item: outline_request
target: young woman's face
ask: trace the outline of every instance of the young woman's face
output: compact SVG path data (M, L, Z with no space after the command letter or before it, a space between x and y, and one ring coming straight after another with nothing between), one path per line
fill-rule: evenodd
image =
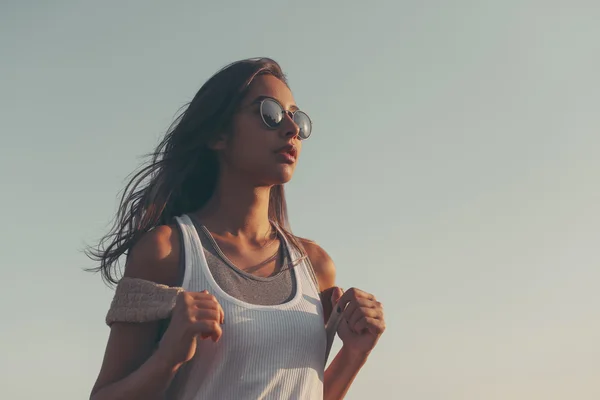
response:
M257 77L250 86L248 93L241 103L239 110L234 117L231 134L221 143L221 153L223 157L224 167L237 175L249 180L258 186L268 186L286 183L291 179L303 144L299 138L299 128L294 122L289 114L284 115L283 121L275 128L269 128L263 121L260 111L260 104L262 99L269 98L276 100L285 110L295 111L297 107L290 89L279 79L271 75L263 75Z

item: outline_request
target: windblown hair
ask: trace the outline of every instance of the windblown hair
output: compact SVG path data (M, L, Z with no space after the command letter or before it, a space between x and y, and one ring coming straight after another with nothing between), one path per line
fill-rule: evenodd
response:
M258 76L268 74L278 78L287 85L287 80L278 63L268 57L235 62L223 68L207 81L176 118L154 152L149 155L149 161L134 174L125 188L111 230L99 242L97 246L86 250L86 254L93 260L101 262L99 266L90 270L101 274L107 285L117 284L121 277L120 258L126 255L143 235L157 226L172 223L173 217L198 210L209 200L215 190L219 172L218 158L208 145L231 127L233 117L254 79ZM269 218L279 226L286 238L304 259L306 254L298 238L291 233L288 217L283 185L276 185L271 188L269 203Z

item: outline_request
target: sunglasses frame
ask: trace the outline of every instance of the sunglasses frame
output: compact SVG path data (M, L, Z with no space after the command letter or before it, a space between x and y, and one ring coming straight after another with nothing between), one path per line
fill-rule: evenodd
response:
M269 101L277 105L281 110L282 114L286 114L290 116L293 122L299 127L298 123L294 120L295 114L299 113L303 114L308 119L310 126L310 134L306 137L302 137L299 132L298 136L300 140L307 140L312 134L312 126L313 126L311 118L305 112L298 109L294 111L290 111L285 109L276 99L272 98L265 98L260 101L260 106L259 110L261 118L264 124L270 129L276 129L280 126L282 122L280 122L275 126L271 126L265 119L263 111L263 106L265 102Z

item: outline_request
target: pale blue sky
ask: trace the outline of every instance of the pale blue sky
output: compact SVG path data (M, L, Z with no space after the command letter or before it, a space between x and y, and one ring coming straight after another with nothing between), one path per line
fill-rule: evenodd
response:
M298 102L315 120L313 137L306 143L295 179L287 186L294 232L317 240L336 261L340 286L357 286L375 294L385 305L389 328L348 395L348 399L473 400L600 399L600 185L600 74L600 4L596 1L439 1L301 2L7 1L0 4L0 177L2 185L0 244L2 270L0 352L0 398L83 400L88 394L100 366L108 330L103 321L112 293L98 277L81 270L94 265L79 251L104 233L115 211L117 195L143 155L152 150L181 105L189 101L205 80L225 64L246 57L269 56L282 63Z

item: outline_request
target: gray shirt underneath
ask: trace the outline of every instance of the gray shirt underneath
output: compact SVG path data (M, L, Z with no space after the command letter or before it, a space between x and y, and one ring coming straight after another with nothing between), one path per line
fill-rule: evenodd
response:
M236 267L222 252L215 241L206 228L193 218L191 218L201 241L208 267L214 279L221 289L231 296L248 303L260 305L273 305L282 304L289 301L294 297L296 290L296 279L290 267L291 263L288 248L284 249L284 266L280 272L270 277L261 277L250 274ZM183 240L181 240L180 263L180 281L182 281L185 268L185 253L183 249ZM281 245L285 246L283 240Z

